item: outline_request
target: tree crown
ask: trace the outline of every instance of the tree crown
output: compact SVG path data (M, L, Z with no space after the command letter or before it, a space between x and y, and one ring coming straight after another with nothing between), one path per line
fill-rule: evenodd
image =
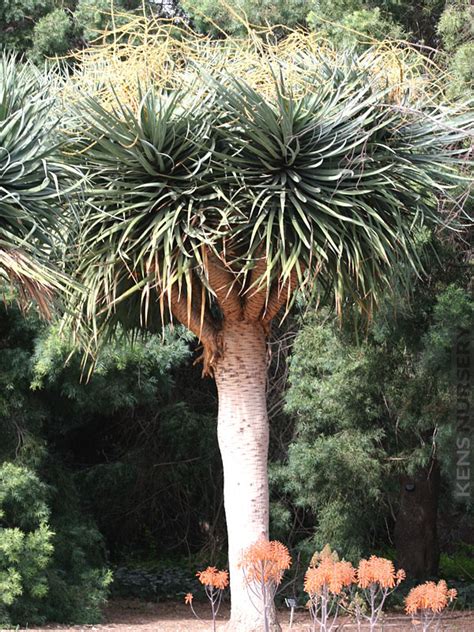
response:
M465 141L472 133L472 116L461 111L424 102L420 90L390 79L377 49L358 56L332 57L305 49L279 55L265 50L258 70L243 81L235 72L220 70L233 47L227 43L209 45L198 65L191 61L157 87L152 81L146 90L139 87L135 102L102 91L76 104L75 159L80 158L89 183L85 193L78 262L78 276L89 291L83 303L98 332L101 326L148 327L173 315L207 342L226 321L245 319L269 323L282 307L290 308L297 286L331 299L339 310L346 300L370 311L380 292L390 286L393 269L401 261L420 271L417 244L419 227L444 224L439 199L448 200L462 180L458 166L467 163Z

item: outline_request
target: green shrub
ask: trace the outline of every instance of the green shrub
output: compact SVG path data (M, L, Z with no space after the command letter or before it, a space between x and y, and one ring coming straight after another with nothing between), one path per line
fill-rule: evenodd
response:
M48 595L41 608L41 613L45 619L63 623L92 624L101 621L101 607L105 602L112 577L104 562L106 555L104 541L93 520L84 514L74 477L58 463L50 462L46 465L48 477L54 482L55 490L51 499L51 525L55 533L53 558L47 570L48 586ZM19 617L18 621L25 621L26 617Z
M474 90L474 41L461 46L455 53L449 65L449 66L454 78L454 82L451 86L450 93L456 96L466 95L466 90Z
M0 615L4 624L15 622L18 608L22 609L24 605L43 600L47 594L48 587L46 570L51 561L53 550L53 533L47 523L49 512L47 501L48 489L33 472L24 467L7 462L0 465ZM36 608L30 610L31 615Z
M38 20L33 32L33 47L30 53L30 58L36 62L41 62L46 57L62 56L68 52L71 44L72 23L68 15L63 8L58 8Z
M437 32L441 39L444 48L448 51L454 51L461 46L469 41L474 35L474 10L471 6L469 0L456 0L453 2L447 3L446 7L440 17L437 27Z
M82 32L85 40L90 41L95 39L99 36L99 32L106 27L110 20L110 4L109 0L79 0L76 10L75 15L76 22L78 27Z
M5 461L0 467L0 622L4 624L32 624L52 620L64 623L92 624L101 620L101 608L106 598L112 574L103 565L104 551L102 538L95 526L80 513L76 491L71 479L54 468L54 477L59 489L55 489L41 482L37 474L27 468Z
M326 6L327 2L322 2L318 11L309 13L308 22L310 27L329 39L337 46L345 47L360 46L369 46L376 40L382 40L387 38L400 39L404 36L403 29L389 18L384 16L379 7L373 8L364 8L360 2L348 2L336 3L336 5ZM324 14L324 8L328 13Z
M454 555L441 554L440 559L440 568L439 570L440 576L450 579L461 581L467 581L472 583L474 580L474 546L464 545Z
M42 482L37 474L29 468L6 461L0 465L0 625L41 623L47 620L88 624L98 622L101 617L100 609L106 597L112 574L103 567L104 554L102 538L93 524L88 522L80 513L76 491L71 479L54 468L54 478L59 490Z
M3 0L0 3L0 47L21 52L30 47L31 47L33 39L33 28L38 19L54 9L54 0Z
M284 25L290 28L306 24L307 13L314 5L313 0L261 0L257 3L250 0L238 0L234 2L229 2L231 9L227 8L224 4L215 0L183 0L182 5L184 9L193 20L193 24L197 31L214 35L220 36L224 33L235 35L245 34L247 22L254 26L271 26Z

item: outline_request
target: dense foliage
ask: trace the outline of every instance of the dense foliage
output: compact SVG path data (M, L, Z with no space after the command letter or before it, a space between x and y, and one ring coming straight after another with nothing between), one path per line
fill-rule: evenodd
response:
M3 623L32 623L50 619L65 621L91 622L100 618L100 607L104 600L110 577L104 563L104 552L102 538L92 520L83 515L77 487L66 465L67 456L58 457L47 439L47 424L52 414L50 404L31 390L30 385L33 375L34 339L42 330L37 317L25 317L10 304L7 310L4 304L0 314L2 347L1 364L2 394L0 400L0 457L2 464L0 471L0 550L0 574L2 578L2 592L1 613Z
M71 349L33 315L25 317L12 305L1 311L1 375L3 396L0 402L1 463L0 476L0 572L2 579L2 620L20 622L48 619L89 623L98 620L110 580L104 539L115 563L133 556L168 557L176 546L181 555L189 546L196 552L203 546L211 555L219 547L214 522L219 519L220 489L213 415L214 395L188 389L185 399L177 395L174 371L190 355L185 340L168 333L164 341L158 336L130 345L111 345L105 350L89 383L82 379L80 356L68 357ZM184 370L180 378L184 384L194 372ZM193 376L197 391L199 377ZM174 582L174 591L179 590L179 582Z
M435 462L441 465L443 479L442 492L443 513L461 516L464 510L455 497L455 470L457 430L453 408L453 394L456 384L451 357L459 331L468 329L473 319L473 305L458 268L452 266L453 252L444 252L444 263L430 262L430 280L414 282L412 297L388 301L362 338L357 341L352 328L342 329L330 318L314 318L304 325L297 337L292 358L286 402L286 412L295 418L295 431L285 464L274 468L274 483L285 490L290 501L316 518L316 527L311 536L311 548L329 542L351 559L374 548L386 546L386 528L392 530L400 500L401 479L404 474L415 478L417 473ZM452 545L467 532L468 516L464 521L458 519L457 529L443 535L443 546Z
M116 0L112 3L107 0L69 0L62 2L55 0L4 0L0 6L0 47L20 53L25 53L37 63L42 63L45 58L65 55L70 50L81 47L101 36L103 31L110 31L115 24L134 15L138 11L142 11L142 2L138 0ZM165 16L180 13L173 0L162 2L145 2L146 12Z
M129 16L142 11L189 22L197 31L217 37L246 34L249 26L281 26L281 35L288 28L300 26L312 29L339 46L364 46L386 38L404 39L426 47L426 51L440 66L449 67L455 79L450 89L453 94L462 94L466 88L472 89L474 80L473 43L474 18L472 4L467 0L424 0L417 2L387 0L296 0L286 1L268 0L257 2L242 0L233 3L205 0L189 0L156 2L133 0L114 0L113 7L116 16L111 17L111 3L107 0L69 0L65 3L54 0L5 0L0 8L0 46L19 52L26 52L30 58L40 63L45 57L61 56L96 39Z

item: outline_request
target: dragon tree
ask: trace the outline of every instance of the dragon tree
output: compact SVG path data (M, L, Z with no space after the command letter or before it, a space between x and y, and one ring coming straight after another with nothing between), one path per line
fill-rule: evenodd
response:
M464 185L459 166L466 163L466 141L472 133L472 117L404 96L388 85L376 70L377 56L370 52L361 58L332 66L310 53L270 64L264 88L231 72L193 69L193 85L173 88L148 85L133 107L118 94L104 101L99 93L82 98L75 108L75 158L88 178L81 205L81 228L76 248L76 276L86 291L75 306L97 340L114 330L156 330L172 320L184 324L201 342L204 373L214 378L218 389L218 439L224 467L224 492L231 584L231 618L228 630L251 632L262 629L262 614L252 605L239 563L243 550L262 536L269 536L269 493L267 471L269 428L266 404L267 339L271 324L291 310L297 292L342 310L345 305L357 306L369 314L381 293L390 289L394 273L413 268L423 274L419 253L420 230L441 227L444 221L440 208Z

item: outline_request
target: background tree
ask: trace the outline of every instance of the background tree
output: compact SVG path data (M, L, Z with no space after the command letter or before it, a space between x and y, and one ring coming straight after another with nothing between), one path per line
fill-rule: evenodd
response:
M228 35L247 35L247 25L252 25L257 27L280 26L291 28L305 25L308 13L315 2L304 0L292 0L288 2L281 0L264 0L258 3L247 0L239 0L235 3L229 4L222 2L213 2L209 0L183 0L181 4L184 10L191 20L194 27L198 32L211 34L220 37Z
M370 46L376 40L383 40L387 38L402 39L406 36L402 26L394 20L383 4L379 6L375 3L360 2L362 0L339 0L332 2L325 0L319 0L313 10L308 13L308 26L339 47Z
M63 622L74 620L83 623L93 623L99 620L111 578L105 564L102 538L90 516L85 515L73 475L68 467L69 458L65 451L60 456L54 442L68 429L65 423L61 430L53 428L54 410L51 401L30 389L32 379L35 338L44 331L45 325L32 311L26 316L20 312L10 296L2 305L0 312L0 343L2 351L0 361L0 572L3 594L0 600L0 619L2 626L34 624L52 620Z
M107 0L4 0L0 8L0 47L17 55L25 54L40 66L46 58L60 57L101 37L102 31L112 31L114 26L132 18L135 13L146 11L148 15L160 15L167 17L182 13L174 0L142 3L141 0L115 0L112 4Z
M71 48L74 42L74 33L73 24L69 14L65 9L58 7L40 18L34 26L32 39L33 43L29 52L29 57L39 64L43 63L46 57L53 58L56 56L62 57L66 55Z
M474 88L474 9L472 4L463 0L447 3L437 25L437 32L448 60L448 65L455 79L454 85L450 86L450 91L454 96L471 92Z
M452 405L455 380L451 356L460 328L470 328L473 307L467 286L466 267L457 265L458 258L452 248L437 244L437 257L430 260L428 278L413 281L411 296L398 295L385 301L368 332L358 342L353 327L340 328L328 317L307 322L299 332L291 362L290 387L286 396L287 412L296 417L295 435L289 445L287 462L273 469L274 484L288 493L289 497L314 516L315 530L309 545L312 550L323 542L331 542L346 556L354 560L372 550L387 546L387 529L395 543L398 563L412 576L425 577L436 575L439 558L438 530L444 549L462 538L463 520L458 520L459 534L447 533L435 510L442 501L444 514L460 512L454 493L457 420ZM349 489L347 479L355 482Z
M221 501L221 478L215 429L215 393L201 384L199 368L188 365L192 350L188 347L189 334L177 336L168 330L164 336L153 335L129 344L123 339L107 344L100 355L99 365L88 381L81 380L81 358L78 353L68 360L72 350L54 331L39 340L36 347L33 385L38 396L49 404L48 439L52 449L68 456L70 467L80 470L76 477L84 505L94 517L105 539L114 564L124 564L130 551L137 558L149 557L149 565L159 563L160 559L199 553L206 560L209 555L214 563L220 553L222 526L218 523Z
M18 52L22 52L32 46L33 30L35 23L43 16L53 9L55 4L50 0L26 0L23 2L12 1L6 0L0 8L0 43L3 48Z

